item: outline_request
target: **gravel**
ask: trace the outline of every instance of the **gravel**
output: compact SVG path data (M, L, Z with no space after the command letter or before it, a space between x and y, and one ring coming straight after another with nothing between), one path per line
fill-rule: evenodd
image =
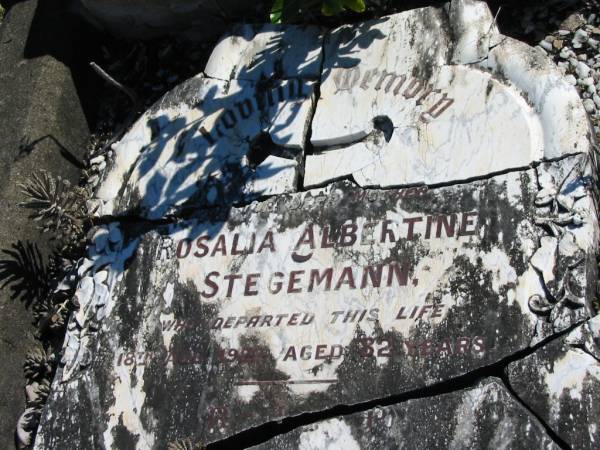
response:
M591 119L596 131L600 130L600 97L597 92L600 87L600 55L599 51L600 35L599 21L596 14L584 14L578 12L572 14L563 21L558 29L539 42L539 48L552 57L565 76L567 82L576 87L583 100L583 104Z

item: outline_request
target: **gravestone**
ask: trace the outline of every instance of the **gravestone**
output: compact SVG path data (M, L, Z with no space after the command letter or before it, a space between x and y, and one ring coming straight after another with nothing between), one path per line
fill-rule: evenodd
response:
M333 419L297 429L292 432L275 438L254 449L327 449L331 448L358 449L393 449L402 448L421 449L444 448L454 449L477 448L531 448L560 449L547 435L540 423L509 395L499 380L489 379L472 388L442 395L433 402L428 399L410 400L398 406L375 408L362 413ZM432 421L432 416L439 420Z
M513 362L510 372L527 387L528 360L573 330L580 330L595 315L597 223L590 124L576 91L542 53L499 33L486 3L462 0L437 8L419 9L326 32L312 27L241 26L219 42L203 73L185 82L149 109L113 149L113 157L89 210L116 221L96 230L86 259L81 262L76 311L69 323L63 357L38 433L36 448L164 448L175 440L212 444L255 427L307 413L332 412L340 405L354 405L365 412L346 418L335 418L277 438L281 448L322 448L320 444L380 449L378 442L413 442L436 413L450 419L427 438L459 447L507 442L533 442L543 448L555 445L547 427L501 381L489 377L475 386L451 389L452 383ZM373 401L406 398L417 393L421 398L373 412ZM588 348L589 380L598 380L598 362ZM362 422L376 416L378 423L359 439ZM590 443L600 438L598 428L590 421ZM446 386L447 393L439 396L435 386ZM554 431L572 444L576 438ZM563 387L578 392L578 384Z

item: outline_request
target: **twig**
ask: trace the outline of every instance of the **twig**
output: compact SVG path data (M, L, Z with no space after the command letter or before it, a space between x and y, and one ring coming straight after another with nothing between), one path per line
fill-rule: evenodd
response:
M106 72L99 66L94 62L90 62L90 65L98 75L118 89L127 95L135 105L139 105L139 100L137 96L133 90L125 86L117 81Z

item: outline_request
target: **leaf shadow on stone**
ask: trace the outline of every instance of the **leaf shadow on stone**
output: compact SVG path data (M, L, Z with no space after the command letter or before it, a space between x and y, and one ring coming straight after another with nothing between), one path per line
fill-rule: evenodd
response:
M171 92L161 99L154 108L169 106L175 101L185 102L201 116L189 121L184 115L171 120L165 113L152 118L146 124L152 131L152 141L142 152L135 165L138 179L144 179L146 184L145 193L133 187L131 205L139 205L124 213L131 217L147 211L154 212L154 218L186 217L192 214L196 217L199 208L218 208L222 213L218 216L226 218L231 207L263 199L268 193L263 189L248 189L249 185L273 179L289 166L275 165L267 160L270 155L297 162L296 177L298 177L303 155L302 150L292 142L295 120L312 120L312 110L304 117L300 112L306 101L310 102L312 93L306 93L304 83L320 81L304 75L293 79L286 76L290 67L284 69L282 55L292 52L304 51L298 59L304 66L318 62L318 58L328 58L328 67L321 68L321 79L326 78L335 67L353 67L361 61L352 55L356 49L369 47L374 40L385 39L383 32L371 28L374 24L385 22L386 18L371 21L358 27L359 39L352 39L340 46L335 55L310 54L316 48L309 45L298 45L287 38L285 29L272 37L247 66L238 69L234 80L226 81L206 77L189 79L175 89L175 96ZM176 170L163 170L167 165L173 163ZM206 91L203 96L193 95L202 88ZM269 79L264 76L272 67L274 71ZM212 226L211 238L220 232ZM301 73L303 67L296 67L293 73ZM201 166L201 179L195 179ZM314 98L312 109L317 105ZM318 86L314 93L318 96ZM200 233L206 231L195 228Z
M12 244L12 249L3 249L2 251L7 258L0 260L0 289L10 286L12 300L21 300L28 309L34 303L43 300L46 296L48 292L49 278L49 271L44 261L41 253L36 244L28 241L20 241Z
M136 257L128 260L123 280L123 299L115 305L114 320L110 320L93 339L99 348L129 351L136 348L136 340L143 339L144 347L157 356L149 361L142 376L133 372L129 381L133 386L143 379L147 398L138 415L145 428L154 428L157 449L188 432L204 441L227 437L231 433L290 413L288 406L296 402L297 396L284 384L261 385L255 401L245 404L236 394L236 380L240 375L282 381L290 377L277 368L276 357L266 344L249 334L240 336L240 342L264 350L264 356L247 367L219 361L222 343L211 331L210 323L219 313L220 305L201 303L195 288L176 281L173 295L177 301L172 308L175 320L198 319L191 332L180 333L171 340L171 349L165 346L160 322L153 321L147 311L156 311L156 302L162 302L163 285L138 282L158 263L155 256L160 253L161 238L151 235L158 223L192 217L199 220L187 232L186 238L191 241L204 235L214 239L226 225L232 208L248 203L250 199L261 200L268 194L259 189L249 197L244 189L249 179L269 180L282 170L266 161L269 155L301 161L301 151L289 145L293 133L285 131L299 118L300 106L291 109L286 117L271 128L279 109L254 107L256 116L237 121L227 135L211 143L201 131L204 121L212 114L225 114L227 110L261 93L267 96L285 80L260 78L256 81L247 81L266 65L266 59L282 53L281 39L273 39L250 68L243 68L237 77L243 89L230 94L228 83L216 79L201 97L190 95L198 90L205 78L196 77L185 82L157 103L155 111L186 102L190 108L203 111L193 121L180 117L173 119L162 113L152 116L146 124L151 131L152 141L141 153L124 182L127 186L135 170L139 179L145 176L146 192L129 192L128 205L137 205L121 214L130 217L140 216L141 212L164 210L166 214L156 214L162 221L144 225L128 235L136 240L145 231ZM215 435L210 434L211 421L217 421L205 398L226 397L237 417ZM92 376L98 380L94 385L109 386L113 375L114 353L103 354L98 351L94 356ZM187 356L189 352L205 357L206 361L198 367L182 363L170 371L165 370L164 361L171 354ZM119 401L118 393L103 388L99 401L104 412ZM357 64L359 60L353 57L351 45L334 62L334 68ZM69 428L86 427L90 416L85 411ZM158 234L167 238L173 231L173 227L160 227ZM161 170L171 161L179 162L176 171ZM79 417L77 406L65 405L72 417ZM177 263L168 263L161 271L177 270ZM289 195L277 204L284 214ZM209 202L209 194L216 191L218 202ZM199 163L203 167L201 179L195 179ZM225 171L229 176L218 178L211 175ZM384 38L382 34L372 33L369 39ZM123 271L116 263L110 270ZM319 80L303 78L299 82ZM221 83L225 85L223 94L220 90ZM116 428L112 433L124 433Z

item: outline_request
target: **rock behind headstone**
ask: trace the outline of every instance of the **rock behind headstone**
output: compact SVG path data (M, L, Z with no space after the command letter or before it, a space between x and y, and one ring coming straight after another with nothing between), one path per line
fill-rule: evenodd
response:
M252 2L229 0L113 0L78 0L85 15L93 23L119 37L145 39L170 34L186 35L193 39L209 39L218 37L229 24L248 15L253 17L260 11L267 10L261 2Z
M53 247L40 233L37 223L28 217L30 212L17 205L24 200L20 185L40 169L75 183L79 182L80 168L72 162L82 161L89 135L88 125L83 108L82 94L85 77L75 64L78 50L72 37L77 34L79 44L86 41L74 18L66 14L64 2L26 0L12 5L0 26L0 158L0 206L2 213L0 224L0 249L14 251L17 243L23 244L22 250L34 244L44 256L52 252ZM0 448L9 449L14 447L14 434L18 419L25 409L23 365L27 351L36 346L31 310L25 310L25 304L35 302L36 298L26 286L32 281L27 279L21 286L7 286L0 290L0 353L3 363L0 373ZM3 252L0 259L10 264L3 265L1 285L12 275L22 280L23 272L11 273L11 257ZM26 256L21 249L20 257Z

